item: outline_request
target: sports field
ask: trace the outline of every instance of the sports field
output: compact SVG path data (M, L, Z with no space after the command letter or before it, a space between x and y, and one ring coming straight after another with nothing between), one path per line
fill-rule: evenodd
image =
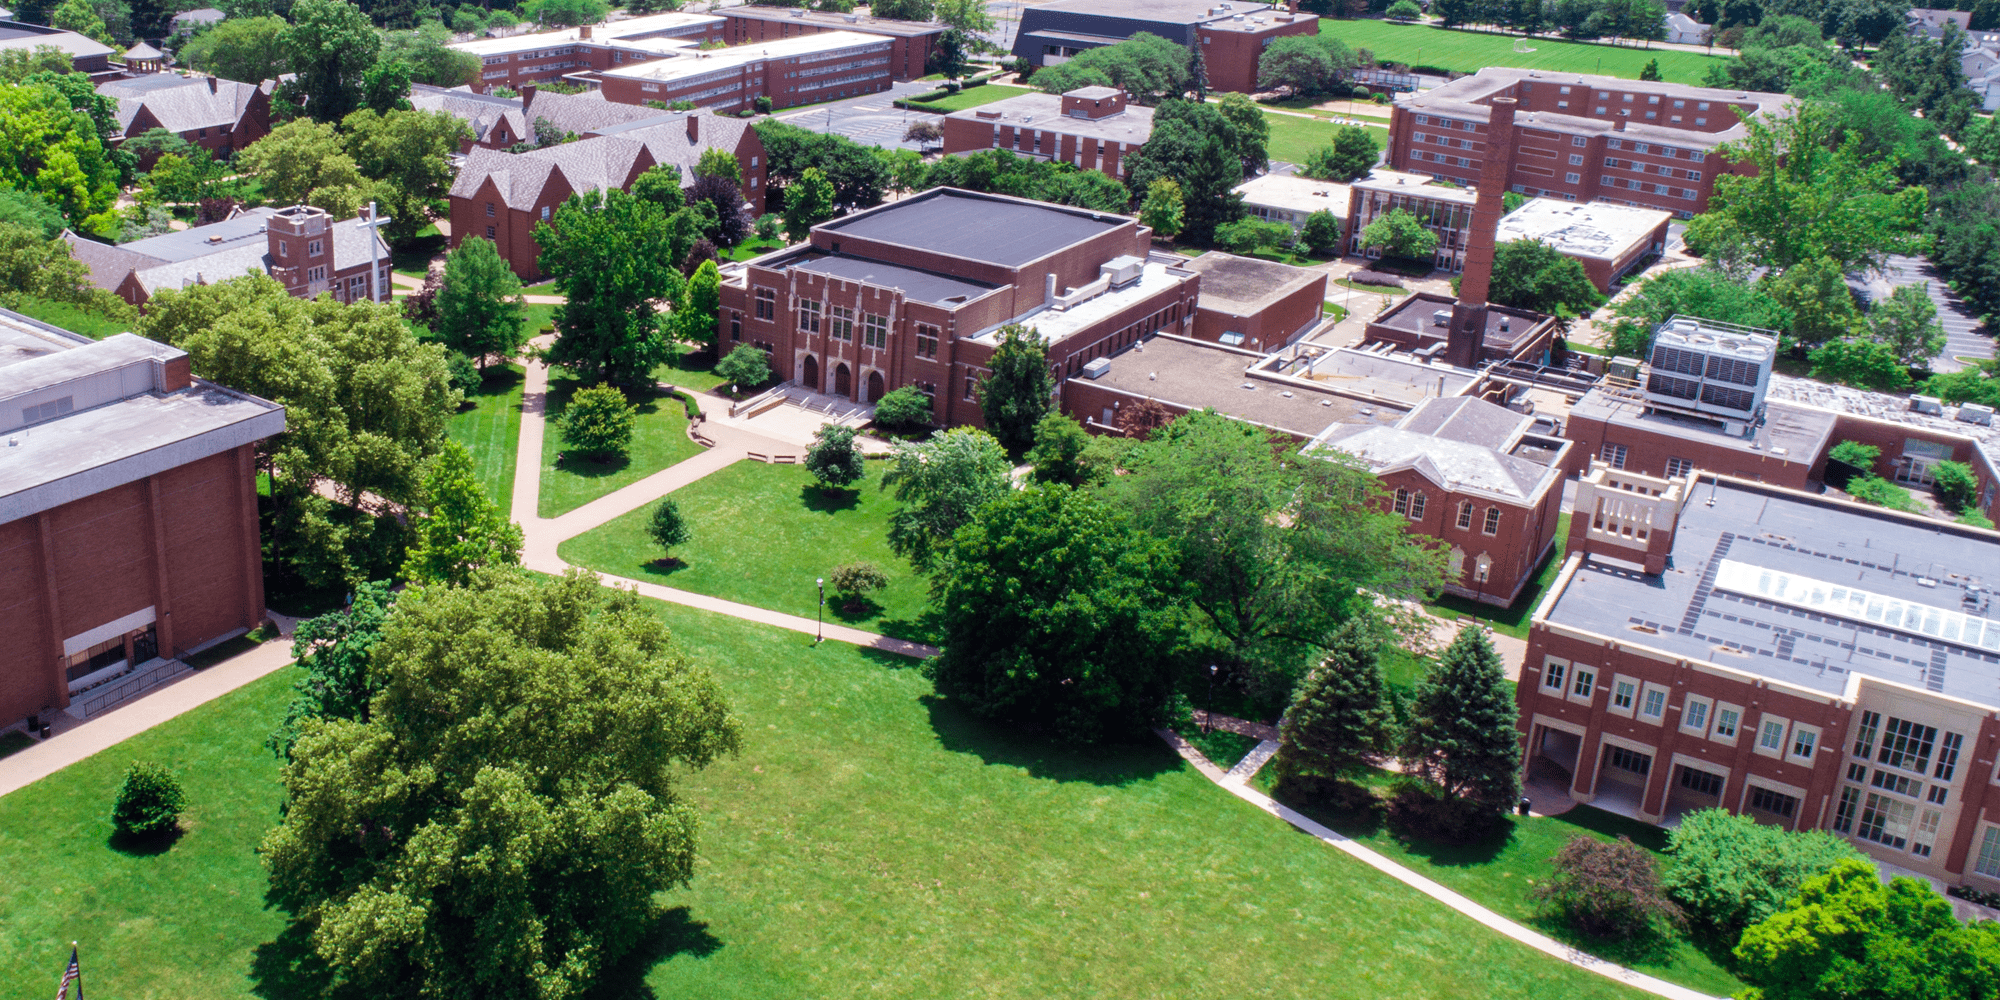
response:
M1636 79L1648 62L1657 58L1664 81L1701 84L1709 67L1727 61L1722 57L1677 50L1567 41L1538 37L1525 42L1534 52L1521 53L1514 51L1518 36L1369 20L1321 19L1321 31L1339 38L1351 48L1368 48L1377 59L1417 66L1428 66L1469 74L1489 65L1597 74Z

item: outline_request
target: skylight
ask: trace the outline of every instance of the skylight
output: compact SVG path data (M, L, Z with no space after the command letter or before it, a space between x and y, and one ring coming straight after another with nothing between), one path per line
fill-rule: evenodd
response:
M2000 651L2000 623L1942 608L1884 596L1856 588L1816 580L1724 558L1717 573L1715 587L1775 603L1800 608L1971 647Z

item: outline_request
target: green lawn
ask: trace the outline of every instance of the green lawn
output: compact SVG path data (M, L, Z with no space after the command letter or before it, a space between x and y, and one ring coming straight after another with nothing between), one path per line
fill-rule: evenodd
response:
M1369 20L1321 19L1321 33L1334 35L1352 48L1367 47L1378 60L1439 68L1469 74L1489 65L1604 75L1637 80L1648 61L1657 59L1664 81L1701 85L1710 66L1723 64L1726 58L1685 51L1569 41L1540 37L1527 41L1535 51L1526 54L1513 51L1519 36Z
M608 995L736 997L1090 997L1307 996L1354 1000L1533 996L1545 1000L1640 999L1642 994L1516 945L1233 798L1155 742L1085 748L1056 746L964 717L901 658L657 604L690 655L714 669L746 729L745 753L684 779L680 789L701 815L701 854L692 886L665 897L674 910ZM295 997L277 965L284 914L263 906L264 878L253 847L277 817L276 762L261 741L282 716L295 672L287 669L0 800L0 863L25 874L0 889L0 994L31 997L60 975L67 941L81 940L91 994L122 998ZM109 801L125 766L139 757L173 763L191 793L190 831L166 854L138 857L107 846Z
M903 101L898 103L911 109L942 114L947 114L1025 94L1038 92L1034 88L1005 85L987 84L964 89L956 94L949 94L933 101Z
M1510 607L1504 608L1448 594L1442 594L1436 600L1425 603L1425 608L1435 615L1449 619L1469 616L1486 623L1496 632L1525 640L1528 636L1529 618L1560 570L1564 556L1571 514L1560 514L1556 530L1554 551L1545 560L1533 578Z
M119 333L133 331L136 325L129 321L111 319L100 313L81 309L69 303L47 300L23 294L15 296L8 307L24 315L93 339L99 339Z
M503 514L511 513L511 495L515 471L523 393L524 373L519 365L490 366L481 390L466 400L471 405L452 418L447 429L448 435L465 446L473 457L475 474L488 495L499 505Z
M1339 129L1352 127L1337 125L1331 122L1292 114L1282 114L1266 111L1264 115L1270 127L1270 134L1267 143L1267 155L1271 160L1303 164L1313 150L1330 145ZM1379 150L1386 141L1387 128L1370 126L1366 130Z
M754 236L723 254L723 259L727 261L746 261L783 248L789 245L782 239L767 240Z
M558 516L691 457L704 450L686 435L687 420L684 406L678 398L655 395L637 403L638 410L632 440L626 454L606 463L564 454L565 446L556 421L580 383L560 369L551 370L546 412L549 423L544 437L539 512L542 517Z
M553 313L559 306L555 304L545 303L528 303L523 306L527 329L531 338L553 330Z
M655 368L653 374L656 379L683 389L699 392L705 392L725 384L726 380L714 374L713 369L716 362L713 352L687 344L679 344L674 346L677 352L672 360Z
M1504 831L1486 841L1458 847L1414 839L1385 827L1378 817L1365 817L1287 802L1321 822L1506 916L1589 952L1669 981L1717 996L1733 996L1745 986L1706 949L1681 938L1658 942L1651 948L1637 948L1581 937L1564 922L1540 914L1531 895L1533 887L1553 872L1549 862L1573 836L1586 835L1608 841L1623 835L1653 854L1660 865L1670 863L1663 853L1667 831L1582 804L1557 817L1506 817ZM1275 769L1266 768L1253 779L1254 786L1270 794ZM1386 790L1395 777L1379 772L1369 780L1372 786Z
M872 596L861 611L845 612L829 593L826 620L918 640L930 638L919 619L927 604L927 582L889 549L886 539L888 520L896 502L880 488L882 462L870 462L867 476L854 487L827 498L802 466L742 461L671 494L692 525L692 542L675 550L676 563L659 564L662 553L645 533L652 507L638 509L562 544L560 554L568 561L619 576L653 582L811 618L817 613L815 581L843 563L872 561L890 577L887 589Z
M430 260L438 254L448 251L449 240L433 224L427 226L411 237L396 242L392 249L393 271L406 275L421 278L427 275Z

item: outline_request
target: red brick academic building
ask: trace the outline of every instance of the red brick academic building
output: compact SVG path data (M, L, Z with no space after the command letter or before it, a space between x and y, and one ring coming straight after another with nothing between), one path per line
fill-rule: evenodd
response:
M0 721L62 709L95 688L160 658L176 658L253 628L265 614L253 455L256 443L284 430L284 411L275 404L191 378L186 352L126 333L94 341L0 310L0 512Z
M850 13L846 14L793 8L749 5L725 8L719 12L725 22L722 34L730 46L741 45L836 31L845 31L878 35L891 39L888 67L893 79L899 81L918 79L928 74L927 65L936 48L938 40L949 27L943 24L897 20Z

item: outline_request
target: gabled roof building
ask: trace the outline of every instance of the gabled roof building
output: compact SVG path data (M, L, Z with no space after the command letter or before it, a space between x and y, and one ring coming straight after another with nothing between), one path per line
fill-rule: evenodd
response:
M266 207L237 210L228 220L113 246L67 232L63 235L74 256L89 268L93 285L113 292L134 305L143 305L157 290L213 283L251 273L266 273L282 282L294 297L311 298L327 292L343 303L389 296L391 252L376 230L364 225L361 218L335 222L324 211L306 205L280 209ZM370 282L371 262L375 267L375 282Z
M170 73L156 73L105 82L97 86L98 93L116 99L121 142L159 127L173 133L222 159L258 140L270 132L270 91L259 85L224 80L214 77L185 77ZM157 155L149 153L140 160L140 168L148 169Z

